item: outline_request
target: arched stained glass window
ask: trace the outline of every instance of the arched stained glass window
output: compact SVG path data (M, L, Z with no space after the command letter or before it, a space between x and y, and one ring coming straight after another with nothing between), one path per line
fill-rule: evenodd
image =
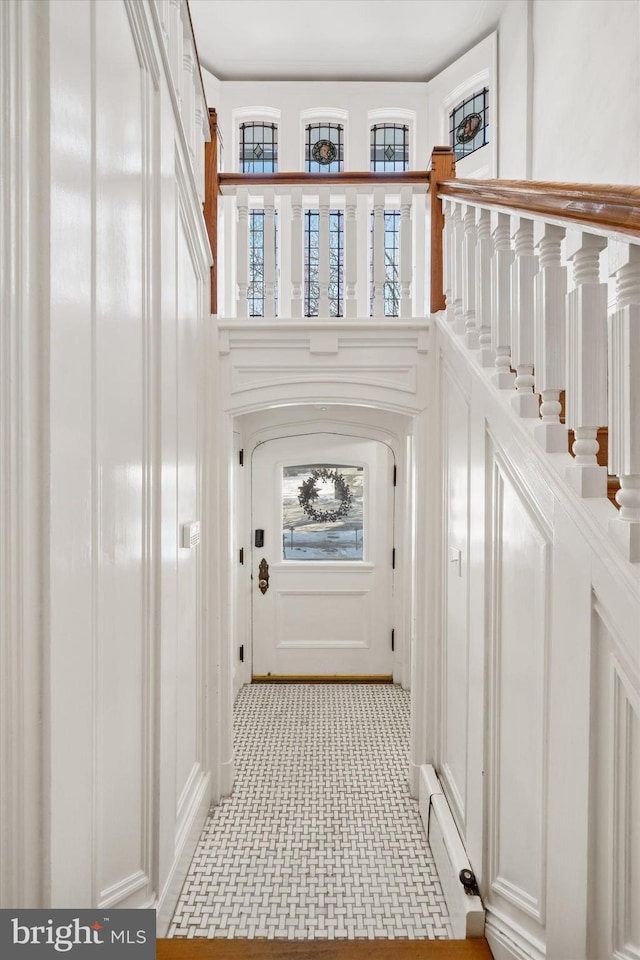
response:
M408 129L407 125L388 124L375 124L371 129L371 157L370 170L381 172L390 172L405 171L409 169L409 150Z
M252 122L240 124L239 163L239 172L246 173L270 173L277 172L277 125L260 122Z
M307 125L306 130L305 161L305 171L315 173L331 173L343 171L344 152L343 131L343 124L321 123Z
M450 126L450 143L457 159L467 156L489 143L489 109L488 88L486 87L466 99L452 110L449 116Z

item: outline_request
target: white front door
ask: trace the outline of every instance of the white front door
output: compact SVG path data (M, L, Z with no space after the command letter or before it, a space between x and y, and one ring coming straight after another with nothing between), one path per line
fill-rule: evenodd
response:
M384 442L323 433L269 440L256 447L252 459L252 524L253 676L392 676L393 508L393 454Z

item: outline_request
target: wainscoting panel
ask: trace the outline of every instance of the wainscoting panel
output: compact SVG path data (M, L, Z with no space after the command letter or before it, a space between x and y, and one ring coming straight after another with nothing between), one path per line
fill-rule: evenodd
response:
M597 600L594 606L593 680L594 708L592 715L592 740L595 748L592 756L590 837L591 847L589 886L590 904L589 960L610 956L620 960L637 960L640 956L640 917L637 906L640 895L640 825L638 814L640 807L640 699L616 654L619 643L605 611Z
M445 525L442 564L444 579L442 682L442 719L440 777L458 824L464 829L466 814L468 720L469 644L468 574L469 564L469 404L452 371L445 367L443 371L443 419L446 426L443 436L444 452L444 487Z
M505 461L496 450L493 459L491 618L491 664L489 684L489 824L488 835L490 889L505 904L543 924L545 911L546 708L547 641L549 624L548 585L550 569L549 536L532 504L516 483Z

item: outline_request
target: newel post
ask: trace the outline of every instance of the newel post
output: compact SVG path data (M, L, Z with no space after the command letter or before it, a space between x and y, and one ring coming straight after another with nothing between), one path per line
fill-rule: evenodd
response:
M435 146L432 151L429 190L429 202L431 223L430 250L430 312L434 313L444 310L446 306L443 282L443 229L445 220L441 201L438 197L438 184L455 177L455 155L449 146Z
M204 152L204 199L203 212L213 260L210 277L210 291L211 301L210 310L212 314L217 314L217 248L219 183L218 170L218 144L217 113L215 109L209 109L210 141L205 143Z
M599 282L599 254L607 245L606 239L592 234L569 231L565 241L565 254L567 261L573 261L575 288L567 296L567 341L566 425L576 432L572 450L576 460L566 470L567 479L582 497L607 497L607 469L598 465L597 456L599 448L597 429L607 424L607 285Z
M621 488L615 497L621 508L619 517L610 520L610 533L623 548L626 558L632 562L640 562L640 431L638 419L640 412L640 245L629 243L609 241L609 266L611 275L616 277L617 309L609 318L609 471L619 477Z

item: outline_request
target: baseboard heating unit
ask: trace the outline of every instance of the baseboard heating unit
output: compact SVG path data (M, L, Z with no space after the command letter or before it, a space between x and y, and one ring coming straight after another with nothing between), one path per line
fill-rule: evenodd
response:
M422 820L434 858L448 909L455 939L477 938L484 936L485 913L475 882L475 878L441 784L432 765L422 765L420 773L419 807Z

